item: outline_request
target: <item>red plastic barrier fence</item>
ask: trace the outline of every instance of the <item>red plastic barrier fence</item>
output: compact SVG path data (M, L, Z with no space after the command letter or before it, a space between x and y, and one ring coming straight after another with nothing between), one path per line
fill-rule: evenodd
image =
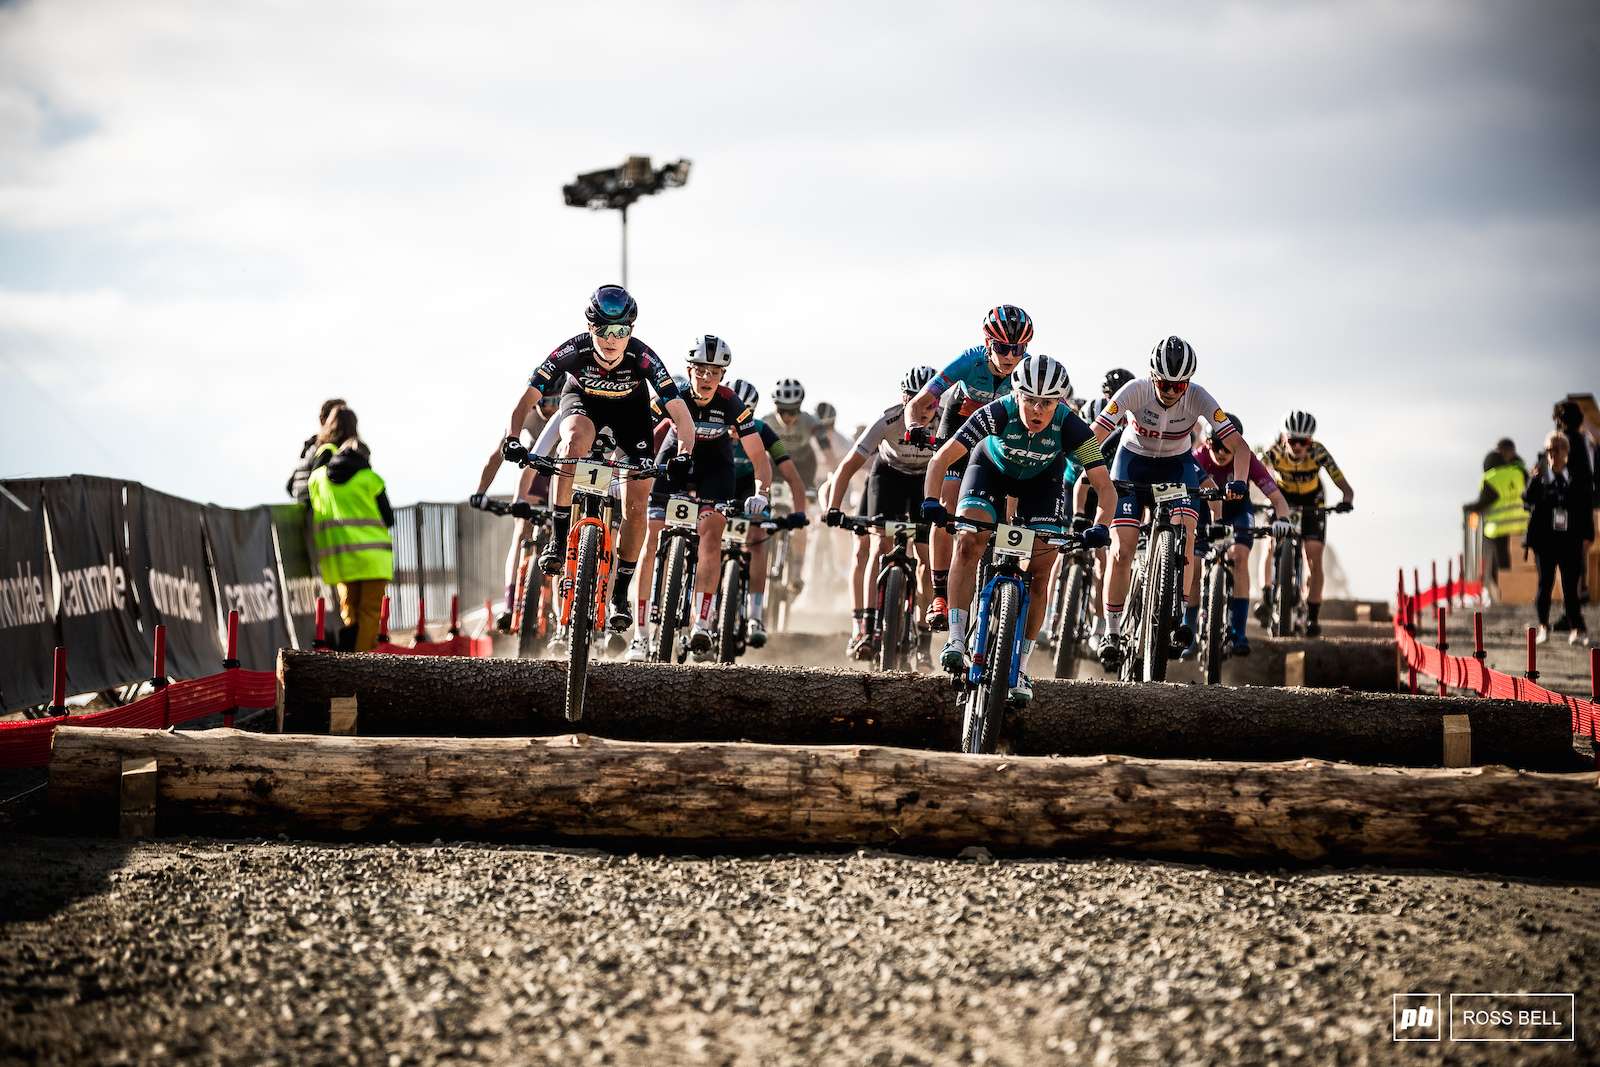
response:
M1435 585L1428 590L1407 596L1401 571L1394 625L1396 638L1409 669L1440 681L1441 686L1469 690L1482 697L1542 703L1564 703L1571 711L1573 732L1600 739L1600 703L1555 693L1536 684L1537 675L1532 628L1528 634L1528 670L1522 679L1487 668L1480 652L1482 645L1481 616L1474 621L1475 649L1473 657L1449 656L1444 648L1430 648L1415 639L1414 632L1425 608L1437 606L1442 616L1451 603L1482 595L1482 582L1448 581L1444 589ZM1591 650L1591 697L1600 697L1594 675L1600 668L1600 649ZM1444 627L1441 621L1439 642L1443 644Z

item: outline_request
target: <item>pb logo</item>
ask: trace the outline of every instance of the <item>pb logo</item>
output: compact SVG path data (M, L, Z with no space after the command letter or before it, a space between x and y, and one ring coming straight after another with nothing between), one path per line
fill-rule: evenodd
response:
M1439 1042L1441 1038L1441 997L1437 994L1394 994L1393 999L1394 1029L1393 1040L1397 1042L1406 1041Z

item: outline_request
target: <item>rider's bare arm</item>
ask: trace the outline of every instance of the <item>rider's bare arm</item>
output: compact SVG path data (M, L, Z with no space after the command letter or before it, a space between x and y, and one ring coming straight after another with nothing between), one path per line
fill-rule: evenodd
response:
M681 397L676 397L666 403L665 412L672 420L676 430L679 454L692 454L696 441L696 429L686 403ZM770 480L770 465L767 473Z
M520 441L521 431L529 415L539 403L543 393L530 385L519 399L511 414L505 438L517 437ZM503 461L498 446L487 462L481 474L477 493L486 493Z
M797 468L791 459L786 456L778 462L778 473L783 476L790 490L793 500L803 502L806 498L806 488ZM796 510L803 510L803 506Z
M1342 493L1344 502L1353 504L1354 491L1348 480L1342 477L1334 479L1335 483Z
M830 479L828 492L824 510L834 510L840 508L850 480L865 464L867 457L852 449L847 455L842 465L836 469Z
M957 439L952 438L942 445L930 460L925 474L924 491L925 498L938 498L947 472L950 466L968 452L968 448Z
M922 426L926 425L930 416L939 403L939 394L930 391L929 386L925 386L905 406L906 421L908 426Z
M1113 518L1117 494L1107 469L1103 464L1086 470L1083 477L1097 494L1097 512L1094 523L1108 528Z
M772 481L772 470L770 460L760 434L752 432L741 436L740 441L741 446L754 466L755 494L770 498L770 488ZM803 494L799 499L803 502Z

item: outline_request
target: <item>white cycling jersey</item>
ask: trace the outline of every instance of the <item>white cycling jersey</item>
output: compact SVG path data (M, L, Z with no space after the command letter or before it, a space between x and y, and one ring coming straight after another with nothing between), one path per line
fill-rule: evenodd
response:
M1118 390L1096 418L1096 424L1108 431L1114 431L1125 419L1133 431L1123 433L1121 447L1148 458L1164 458L1177 456L1190 451L1191 434L1200 418L1207 421L1217 436L1224 437L1237 432L1218 403L1203 387L1191 382L1176 404L1167 408L1160 403L1154 381L1146 378L1131 381Z
M903 404L898 404L886 410L882 416L863 431L854 446L854 451L864 457L870 458L875 449L881 461L891 468L905 474L922 475L935 451L904 441L906 428Z

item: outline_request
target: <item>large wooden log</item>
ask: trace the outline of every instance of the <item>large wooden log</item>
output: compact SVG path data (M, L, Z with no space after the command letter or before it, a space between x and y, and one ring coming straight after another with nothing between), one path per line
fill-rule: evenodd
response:
M1015 754L1089 755L1109 752L1155 758L1276 760L1308 757L1371 764L1438 766L1443 756L1443 715L1470 716L1475 762L1548 770L1575 770L1569 714L1563 707L1468 699L1299 690L1036 680L1033 705L1007 718L1003 738ZM606 737L641 741L742 740L781 744L869 743L951 750L959 745L960 718L949 682L944 676L770 667L596 663L590 666L584 730ZM360 710L357 731L364 736L539 736L573 728L563 718L565 667L561 662L384 656L284 650L279 654L284 732L328 733L330 698L357 695Z
M49 797L52 810L81 831L110 833L117 813L116 782L125 758L155 758L159 764L158 819L163 832L356 836L498 837L713 843L722 846L789 843L813 846L889 845L935 850L977 845L1029 852L1106 851L1310 862L1514 866L1588 863L1600 856L1600 802L1595 773L1548 775L1498 769L1432 770L1365 768L1310 760L1284 763L1158 761L1122 758L982 757L870 746L797 747L726 743L660 744L604 741L581 734L535 739L395 739L263 735L227 730L192 733L63 727L56 732Z

